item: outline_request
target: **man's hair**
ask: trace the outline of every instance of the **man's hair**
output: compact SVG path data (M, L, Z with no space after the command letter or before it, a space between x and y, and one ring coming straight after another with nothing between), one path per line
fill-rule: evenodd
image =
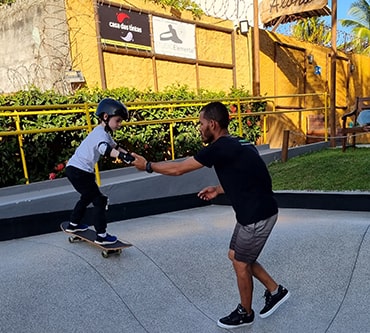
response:
M225 105L220 102L211 102L203 107L200 112L203 112L203 117L208 120L213 120L217 122L222 129L227 129L229 124L229 113Z

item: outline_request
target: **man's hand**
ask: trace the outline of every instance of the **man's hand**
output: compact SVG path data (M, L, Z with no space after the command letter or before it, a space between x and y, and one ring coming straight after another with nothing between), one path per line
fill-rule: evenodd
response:
M198 193L198 197L201 199L208 201L215 198L218 194L223 193L218 191L218 186L209 186L205 188Z
M147 160L142 156L135 153L131 153L131 154L135 159L131 164L135 166L138 170L144 171L146 170L146 166Z

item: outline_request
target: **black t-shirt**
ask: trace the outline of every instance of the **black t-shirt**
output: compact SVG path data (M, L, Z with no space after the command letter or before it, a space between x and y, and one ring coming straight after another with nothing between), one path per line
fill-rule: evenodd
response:
M277 204L273 196L271 177L265 164L254 145L242 141L235 137L227 136L223 136L197 153L194 157L198 162L205 166L210 167L214 166L217 175L226 195L230 200L236 214L236 218L239 223L243 225L251 224L270 217L278 212Z

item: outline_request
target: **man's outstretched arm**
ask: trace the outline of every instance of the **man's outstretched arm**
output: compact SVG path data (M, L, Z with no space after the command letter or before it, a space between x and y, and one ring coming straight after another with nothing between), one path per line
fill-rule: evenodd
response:
M136 159L132 163L138 170L150 172L156 172L161 174L168 175L176 176L181 175L185 173L199 169L204 166L193 158L195 157L190 157L184 160L180 161L171 161L155 162L151 162L147 161L144 157L135 153L130 154Z

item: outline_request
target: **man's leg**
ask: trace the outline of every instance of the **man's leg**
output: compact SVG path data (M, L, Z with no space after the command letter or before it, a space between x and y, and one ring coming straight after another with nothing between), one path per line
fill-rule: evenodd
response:
M234 250L229 250L229 258L232 262L236 275L238 287L240 298L240 303L244 308L248 314L252 313L252 305L253 283L251 265L247 263L236 260L234 256L235 254Z
M263 266L256 261L255 263L251 264L251 267L252 275L256 278L264 285L267 290L271 292L275 291L278 287L278 285L275 281L267 272L263 267Z
M265 307L260 311L260 315L263 319L273 313L285 300L289 298L289 292L283 287L277 284L275 281L257 261L257 259L263 248L277 220L277 214L265 220L260 221L251 225L243 226L237 223L230 244L229 258L232 260L237 277L237 281L242 305L248 313L252 308L253 277L256 277L266 288L265 296L266 302Z
M240 296L241 304L250 314L252 310L253 281L253 277L257 278L265 287L269 292L273 292L278 289L278 284L274 280L267 272L262 265L257 262L250 264L235 260L234 256L235 252L233 250L229 250L229 257L233 264L234 269L236 273L238 287Z
M239 327L247 326L253 324L255 316L251 306L252 302L253 282L251 269L250 264L239 261L234 258L235 253L234 250L229 250L229 258L232 262L236 274L238 287L240 296L240 302L235 310L229 314L229 315L218 320L217 325L222 328L231 329Z

